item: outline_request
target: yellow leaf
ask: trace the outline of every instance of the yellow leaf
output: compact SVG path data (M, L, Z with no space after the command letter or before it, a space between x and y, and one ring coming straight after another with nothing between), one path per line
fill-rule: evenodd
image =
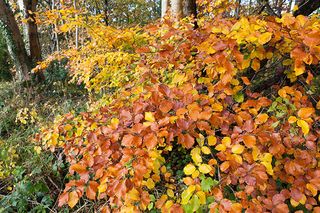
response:
M111 120L111 124L117 126L119 123L119 119L117 118L112 118Z
M269 175L273 175L273 171L271 163L267 162L261 162L261 164L265 166L266 170L266 171Z
M305 71L305 66L306 65L302 64L299 66L295 64L294 69L296 77L297 76L298 76L304 73Z
M129 199L135 201L139 201L140 200L139 191L134 188L133 189L129 191L127 195Z
M260 158L261 164L265 166L266 170L269 175L273 175L273 171L272 164L271 165L272 161L272 157L274 157L269 153L264 153Z
M202 148L201 146L201 151L205 154L210 154L211 152L210 148L206 147L208 146L203 146Z
M185 189L182 193L181 196L181 204L184 205L188 203L190 199L193 194L194 190L195 192L196 186L194 185L189 186L186 190Z
M306 188L312 193L312 196L316 196L317 194L317 188L312 184L308 184L310 183L306 184Z
M212 110L216 112L221 112L223 110L223 106L219 103L215 103L211 105Z
M272 37L272 33L268 32L266 32L262 34L258 37L258 40L259 44L263 45L270 41Z
M226 145L228 148L231 144L231 138L229 137L224 137L221 142L222 142L222 144Z
M320 99L317 103L316 108L320 110Z
M298 119L294 116L290 116L288 119L288 122L291 124L296 122L297 120Z
M299 9L298 5L295 5L293 8L293 12L297 11Z
M154 181L150 178L148 178L146 182L146 187L147 185L148 189L152 189L156 186L155 185Z
M309 133L309 126L307 122L303 120L298 120L297 123L298 126L301 127L303 134L306 135Z
M208 164L201 164L199 167L199 171L204 174L210 173L212 169Z
M167 202L166 200L165 207L166 209L170 209L173 204L174 204L172 200L168 200Z
M193 164L189 164L185 166L183 170L186 175L191 175L196 169L196 168Z
M100 184L98 187L98 193L100 194L106 191L107 187L107 185L105 184Z
M299 204L299 202L297 202L292 198L291 197L290 202L293 207L297 207Z
M68 203L68 204L70 207L71 208L72 208L76 205L79 200L79 197L76 191L71 191L73 192L70 192L68 196L69 196Z
M210 146L214 146L216 144L217 140L217 138L215 136L211 135L210 136L209 135L207 139L208 141L208 145Z
M145 120L150 122L154 122L155 121L154 114L153 116L152 112L145 112Z
M174 193L172 189L168 189L167 191L167 195L170 197L174 197Z
M200 156L201 151L200 148L196 147L197 148L193 148L191 151L191 153L190 153L193 160L196 164L201 163L202 161L201 154Z
M227 147L223 144L220 144L218 145L214 148L218 151L220 151L224 152L225 151Z
M259 149L255 146L253 147L252 148L252 154L254 161L257 161L258 159L258 157L260 153Z
M40 154L41 152L41 147L39 146L35 146L34 149L37 154Z
M292 64L293 60L292 62L292 59L286 59L281 63L285 66L288 66Z
M237 163L242 164L243 161L241 156L237 154L233 154L233 156L232 154L233 158Z
M197 178L200 174L201 173L197 170L193 172L191 177L194 179Z
M303 193L302 197L299 202L300 204L305 205L306 201L306 197Z
M241 154L244 150L244 146L240 145L241 144L237 144L231 147L233 148L231 149L232 153L237 154Z
M206 196L205 192L201 191L199 191L195 194L198 196L200 203L201 204L206 204Z

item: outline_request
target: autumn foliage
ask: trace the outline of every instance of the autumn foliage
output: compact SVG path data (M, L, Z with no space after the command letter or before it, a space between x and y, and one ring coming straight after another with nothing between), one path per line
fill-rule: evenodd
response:
M313 76L320 73L313 68L320 63L320 22L318 17L293 16L285 13L281 18L260 16L242 17L238 20L217 15L213 18L204 17L198 20L199 28L194 29L193 20L187 19L177 23L167 19L160 23L138 28L119 30L96 23L96 28L86 28L90 42L80 50L69 50L42 63L38 68L45 68L52 59L67 57L75 81L84 82L89 90L100 91L110 85L116 89L110 104L106 104L104 98L92 107L91 111L78 114L70 113L56 121L53 127L44 129L36 139L52 150L62 149L69 164L69 181L59 199L59 206L68 205L72 208L84 197L97 202L100 210L106 212L141 212L156 209L166 212L266 212L286 212L300 210L319 212L320 197L319 140L320 136L319 117L315 111L320 108L320 102L313 105L304 85L312 84ZM267 92L261 93L249 90L255 75L273 68L275 75L283 75L285 85L269 85Z

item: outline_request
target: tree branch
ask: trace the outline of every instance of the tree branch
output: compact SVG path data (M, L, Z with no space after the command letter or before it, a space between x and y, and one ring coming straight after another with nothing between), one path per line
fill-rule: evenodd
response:
M314 12L316 10L320 7L320 0L307 0L303 1L298 5L299 9L292 14L295 16L302 15L307 16Z

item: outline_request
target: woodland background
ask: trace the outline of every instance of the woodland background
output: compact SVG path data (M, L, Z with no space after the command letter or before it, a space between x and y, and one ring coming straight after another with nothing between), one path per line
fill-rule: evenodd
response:
M320 121L320 65L320 0L222 0L213 1L197 0L47 0L0 0L0 212L218 212L320 212L320 157L319 153Z

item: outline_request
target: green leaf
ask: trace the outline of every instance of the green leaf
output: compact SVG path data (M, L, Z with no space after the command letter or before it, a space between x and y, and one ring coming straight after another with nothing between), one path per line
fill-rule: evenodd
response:
M214 202L215 200L214 196L210 196L208 197L207 198L207 203L208 205Z
M152 201L148 206L148 210L149 210L153 209L154 203Z
M211 189L213 187L217 185L218 185L218 181L214 180L210 177L202 179L201 184L201 189L206 192L209 192Z
M243 93L239 92L233 96L234 100L238 103L242 103L244 101L244 97Z
M280 121L278 121L274 123L270 126L273 128L275 128L279 125Z
M197 195L193 195L193 196L189 203L185 205L183 205L183 207L186 213L192 213L197 211L200 207L200 201Z
M185 190L182 192L181 197L182 199L181 204L183 205L188 203L190 198L191 198L192 195L196 188L195 185L192 185L190 186Z

